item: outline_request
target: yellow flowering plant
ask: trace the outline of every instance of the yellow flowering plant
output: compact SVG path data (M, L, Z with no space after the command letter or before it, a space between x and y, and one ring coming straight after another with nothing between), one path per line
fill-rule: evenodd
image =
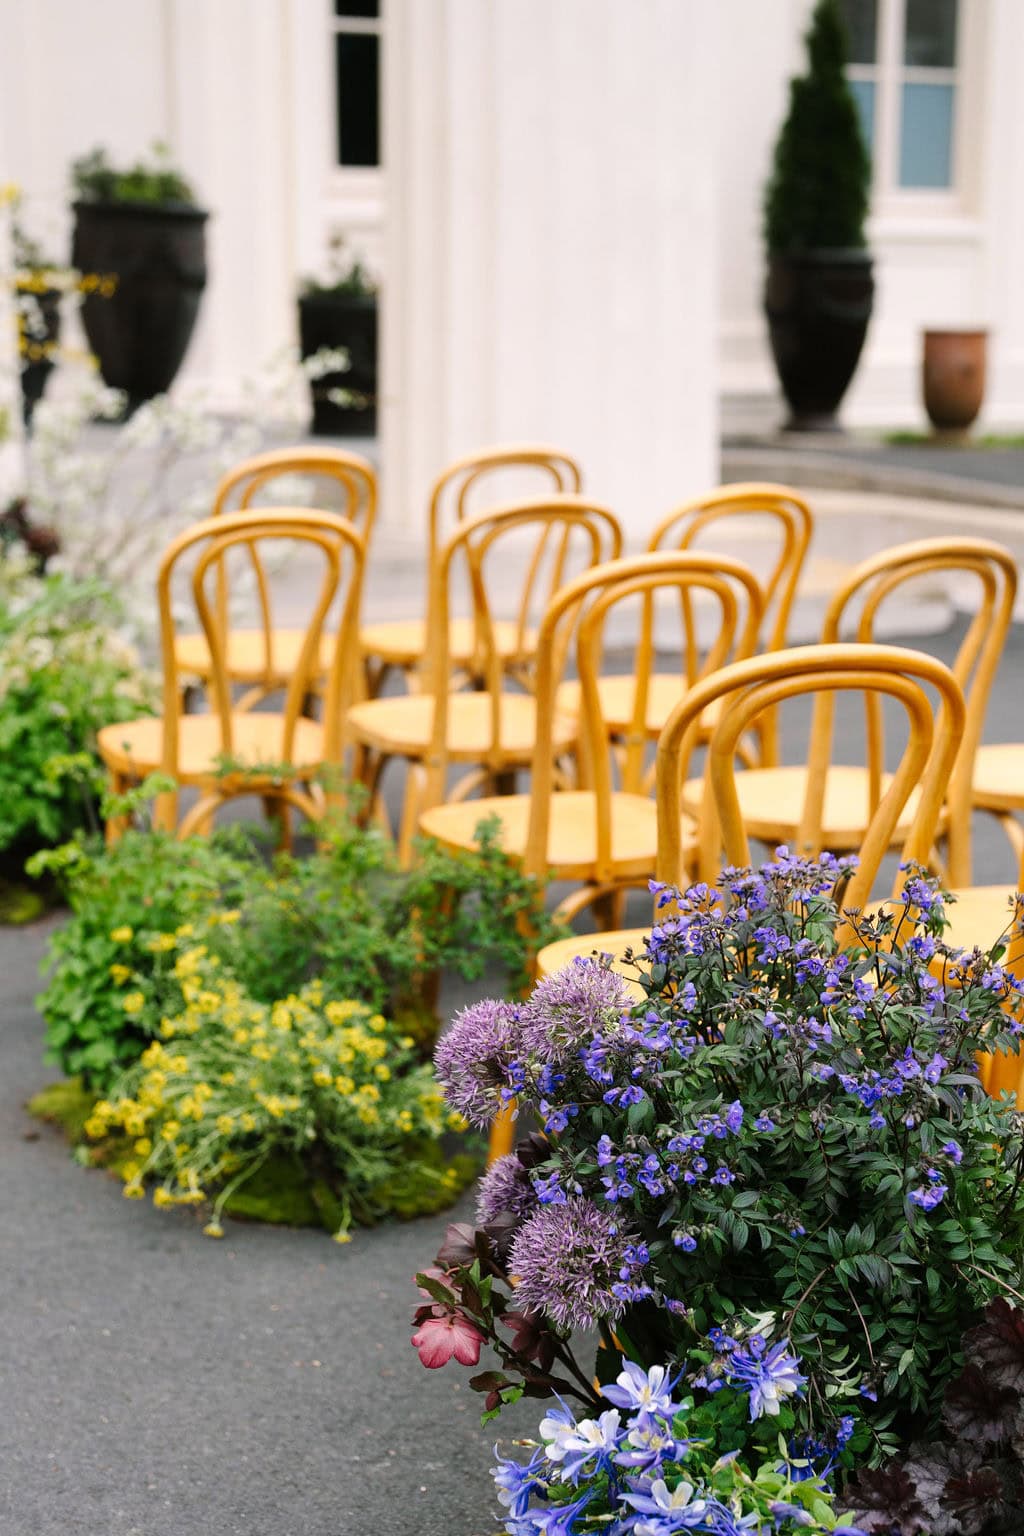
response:
M151 1182L157 1206L212 1205L205 1233L221 1237L223 1208L270 1164L288 1167L309 1192L322 1222L343 1242L353 1222L371 1223L391 1213L408 1216L442 1208L454 1200L476 1170L470 1157L444 1158L442 1137L466 1123L447 1109L430 1067L418 1059L414 1040L362 1002L331 998L319 978L272 1004L256 1000L207 946L188 933L163 945L182 1000L180 1011L162 1019L157 1037L93 1108L84 1130L94 1142L111 1145L127 1198L141 1198Z

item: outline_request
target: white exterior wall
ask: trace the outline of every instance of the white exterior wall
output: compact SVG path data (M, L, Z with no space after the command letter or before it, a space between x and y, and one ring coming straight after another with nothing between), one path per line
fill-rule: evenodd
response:
M961 0L961 151L959 208L953 212L880 211L869 223L869 242L875 256L876 305L861 365L842 409L849 426L919 425L925 421L920 395L921 331L928 327L990 327L989 378L982 423L995 427L1024 424L1024 103L1020 83L1024 66L1024 5L1018 0ZM802 38L813 0L772 0L770 25L763 0L723 0L723 54L728 63L718 113L720 145L719 247L721 251L720 382L724 396L777 397L777 390L761 307L764 259L761 231L761 201L776 136L786 109L789 77L806 69Z

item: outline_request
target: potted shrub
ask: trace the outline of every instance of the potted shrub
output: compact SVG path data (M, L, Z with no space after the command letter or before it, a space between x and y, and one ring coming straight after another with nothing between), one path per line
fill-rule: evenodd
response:
M204 225L208 214L196 204L192 188L168 160L162 146L155 146L152 160L117 171L100 148L72 164L75 221L72 261L79 270L114 278L113 291L104 297L97 284L85 293L82 305L83 326L105 383L126 393L128 411L169 388L184 358L192 334L206 277Z
M865 246L864 226L869 202L870 162L855 103L845 77L846 37L838 0L818 0L806 40L809 58L808 74L791 81L789 110L778 139L765 198L764 227L768 259L765 305L774 360L790 411L789 430L837 430L836 412L855 370L871 316L874 288L871 257Z
M347 262L341 255L342 241L332 242L327 276L323 282L310 277L303 282L298 300L301 355L304 360L326 350L347 355L347 364L311 378L314 435L374 435L377 423L377 288L359 258Z

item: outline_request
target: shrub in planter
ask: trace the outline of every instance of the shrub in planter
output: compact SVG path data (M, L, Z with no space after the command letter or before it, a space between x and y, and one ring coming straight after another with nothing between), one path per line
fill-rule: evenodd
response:
M60 575L37 578L28 560L13 549L0 560L0 859L20 874L26 858L38 849L63 842L79 828L98 825L95 809L106 776L94 748L97 729L110 721L129 720L150 712L155 698L152 683L141 671L135 653L118 639L116 628L120 610L111 591L98 582L77 582Z
M191 186L169 162L164 147L156 145L151 163L140 162L124 171L113 168L102 149L96 149L72 164L75 223L71 261L76 268L114 282L110 292L89 291L82 304L82 322L106 384L125 393L128 410L168 390L186 354L206 280L204 225L208 214L197 206Z
M302 285L298 299L301 355L305 360L322 351L334 352L338 364L333 369L311 379L314 435L374 435L377 429L377 377L378 289L358 258L347 264L340 256L340 242L333 243L329 271L325 280L307 279Z
M846 40L839 0L818 0L807 37L809 73L791 82L789 109L775 148L773 167L765 195L764 229L768 258L765 304L773 356L790 412L789 427L800 430L834 429L836 411L855 370L865 338L873 301L872 262L865 248L864 224L869 201L870 165L855 102L844 75Z
M426 842L412 871L398 871L391 846L380 833L341 817L317 830L324 843L308 860L281 856L268 864L264 839L242 827L223 827L210 838L176 839L166 834L132 830L111 850L83 838L39 862L62 879L73 916L50 940L47 956L48 982L39 1000L51 1059L99 1092L156 1037L162 1018L182 1004L174 957L178 943L199 938L256 1001L266 1004L318 977L330 996L353 998L396 1019L419 1038L433 1039L436 1025L426 979L445 966L472 980L488 962L505 967L511 986L522 986L528 954L519 919L538 904L535 888L501 852L491 829L484 828L478 855L455 859Z
M912 875L894 915L856 919L857 945L838 948L835 887L849 864L804 861L781 851L760 871L726 871L719 891L694 886L654 929L637 967L648 999L632 1007L619 977L590 960L540 983L525 1006L485 1003L465 1011L437 1044L436 1063L450 1105L481 1126L513 1095L535 1112L545 1132L490 1168L479 1190L479 1233L439 1256L452 1313L501 1340L495 1297L515 1275L514 1310L545 1338L545 1371L561 1357L575 1328L598 1327L610 1349L599 1353L598 1371L615 1345L641 1366L685 1360L694 1334L717 1341L706 1380L727 1379L740 1358L770 1386L778 1344L800 1353L807 1386L797 1431L833 1449L847 1414L858 1424L841 1457L875 1460L935 1427L942 1388L959 1367L959 1337L991 1298L1014 1291L1024 1262L1024 1134L1013 1104L984 1096L975 1054L993 1046L1017 1051L1023 1011L1020 986L990 956L954 956L939 939L943 903L928 880ZM550 1390L534 1355L513 1362L507 1381Z

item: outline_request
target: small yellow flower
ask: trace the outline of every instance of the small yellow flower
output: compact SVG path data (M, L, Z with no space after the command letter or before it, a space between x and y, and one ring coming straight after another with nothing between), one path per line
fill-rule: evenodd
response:
M173 934L167 933L161 933L148 940L146 946L147 950L152 953L165 952L176 948L176 940Z
M337 1076L334 1080L334 1084L335 1088L339 1094L347 1096L354 1092L355 1085L352 1079L346 1076Z
M133 1161L123 1165L120 1171L123 1179L128 1183L137 1183L141 1174L141 1165Z
M188 1060L185 1055L179 1054L169 1059L168 1064L168 1069L175 1073L184 1073L188 1067Z
M270 1115L274 1118L282 1118L286 1107L277 1095L270 1095L263 1100L264 1106Z
M178 926L175 931L176 937L181 938L192 937L195 931L194 925L190 923L186 923Z
M255 1131L257 1123L256 1118L251 1112L246 1111L240 1116L239 1123L242 1129L247 1132Z
M317 1086L324 1087L330 1086L332 1079L331 1071L323 1067L319 1067L313 1074L313 1081Z
M161 1135L164 1140L169 1142L173 1142L180 1131L181 1127L177 1120L172 1119L165 1122L161 1130Z
M139 1156L146 1157L152 1152L152 1140L148 1137L142 1137L134 1142L134 1150Z
M144 1008L146 999L144 993L138 991L126 994L121 1000L121 1005L124 1011L129 1014L137 1014Z
M271 1060L274 1054L271 1048L266 1044L262 1042L258 1042L252 1046L250 1053L255 1059L265 1062Z
M121 1193L125 1198L132 1199L140 1199L145 1197L145 1190L141 1182L128 1182L123 1188Z
M376 1014L369 1019L368 1023L368 1027L376 1033L384 1032L386 1028L386 1021L382 1015Z
M240 1045L247 1044L250 1038L249 1031L243 1028L235 1030L232 1038L234 1043Z
M84 1129L87 1135L92 1139L97 1139L103 1137L107 1131L107 1123L105 1118L93 1114L84 1122Z
M177 1026L175 1022L169 1019L165 1018L161 1020L160 1029L161 1036L166 1039L173 1038L177 1032Z
M219 919L220 923L225 926L237 923L240 919L241 914L239 910L230 910L221 913Z
M236 1074L232 1071L226 1071L220 1075L220 1083L231 1086L236 1083Z
M167 1208L175 1203L173 1195L163 1186L159 1186L154 1192L153 1199L154 1205L159 1208Z
M405 1035L401 1037L400 1036L399 1045L405 1049L410 1049L414 1047L415 1041L412 1036Z
M110 931L109 936L112 942L122 944L130 942L133 938L134 930L129 925L122 925Z
M344 1230L340 1230L333 1235L333 1241L339 1244L347 1244L353 1240L351 1234Z
M218 1220L214 1219L202 1228L204 1235L213 1238L223 1238L224 1234L224 1230Z
M234 1129L234 1122L231 1116L227 1114L221 1114L216 1119L215 1123L217 1131L223 1136L227 1136L231 1135Z
M379 1062L374 1069L375 1075L380 1082L388 1082L391 1078L391 1070L385 1065Z
M130 968L121 964L112 964L109 968L109 975L116 985L121 985L128 981L132 974Z

